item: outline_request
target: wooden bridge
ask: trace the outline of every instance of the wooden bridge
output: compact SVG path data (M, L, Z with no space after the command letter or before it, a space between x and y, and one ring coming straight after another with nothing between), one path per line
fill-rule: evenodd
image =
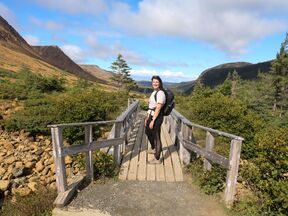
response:
M54 161L56 168L56 180L58 195L54 203L56 207L62 207L66 205L72 197L75 191L83 179L82 177L68 186L67 181L65 163L64 157L68 155L86 152L86 178L93 180L93 159L92 155L93 151L105 148L109 148L113 156L115 164L120 167L119 176L119 180L158 181L174 182L183 181L182 166L190 163L194 157L204 157L203 170L210 170L213 163L218 164L227 169L226 185L225 189L224 198L225 203L229 206L233 203L235 197L241 146L243 138L230 134L195 124L191 122L174 109L170 115L165 118L161 130L161 138L163 147L162 156L163 159L161 164L149 164L148 162L153 155L147 154L148 144L148 140L144 132L144 123L145 113L141 112L138 101L133 101L128 107L116 120L110 121L105 121L77 123L50 125L52 136ZM74 146L64 147L63 142L63 129L67 127L77 127L85 127L85 139L83 144ZM93 141L93 127L105 124L114 124L107 140L97 141ZM229 153L226 157L214 151L214 147L217 137L225 137L229 149ZM197 136L202 134L202 139Z

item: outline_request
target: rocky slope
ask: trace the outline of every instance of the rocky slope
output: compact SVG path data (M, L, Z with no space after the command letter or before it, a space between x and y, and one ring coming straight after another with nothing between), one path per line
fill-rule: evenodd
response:
M97 77L92 74L89 73L84 70L77 64L72 60L57 46L33 46L33 49L38 53L39 53L42 58L48 63L56 67L68 72L76 75L85 79L87 79L93 81L98 81Z

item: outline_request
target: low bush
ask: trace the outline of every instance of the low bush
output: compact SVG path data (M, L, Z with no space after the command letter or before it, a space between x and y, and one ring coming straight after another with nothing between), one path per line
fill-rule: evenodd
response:
M266 129L263 131L258 133L255 138L255 143L257 143L257 156L241 169L241 175L253 191L255 191L258 197L258 205L264 215L285 215L288 211L288 150L287 146L288 142L288 128L278 128L272 127Z
M80 90L76 92L67 92L67 93L47 95L42 98L30 99L25 102L25 107L23 110L16 113L6 122L6 128L9 130L19 130L24 129L34 135L41 133L46 135L50 134L49 128L47 128L47 125L52 124L98 121L114 119L120 114L120 111L125 109L127 98L128 97L121 93L113 93L102 91L92 88L84 90ZM70 127L64 129L64 135L70 143L76 142L78 140L84 140L84 131L83 127ZM100 135L99 129L95 128L95 138Z
M42 96L41 93L49 93L54 91L59 92L64 91L64 86L65 82L63 78L52 77L48 77L33 73L28 68L23 68L20 72L9 76L15 79L13 81L5 80L5 82L0 82L0 98L5 99L13 99L18 98L16 99L24 100L28 98L38 98Z

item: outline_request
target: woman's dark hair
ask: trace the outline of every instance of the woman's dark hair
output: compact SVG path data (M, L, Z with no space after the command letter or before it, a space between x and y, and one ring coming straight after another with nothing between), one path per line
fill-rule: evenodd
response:
M163 83L161 78L159 77L161 76L155 75L153 76L152 76L151 80L152 82L154 78L155 79L158 80L160 84L159 89L163 90L164 88L163 87Z

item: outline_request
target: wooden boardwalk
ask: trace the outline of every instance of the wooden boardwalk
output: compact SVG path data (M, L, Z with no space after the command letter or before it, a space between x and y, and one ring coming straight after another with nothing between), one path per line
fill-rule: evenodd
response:
M144 120L143 116L139 115L140 116L136 122L136 126L132 132L131 137L126 147L120 170L119 177L120 180L128 180L151 181L159 181L174 182L183 181L183 177L182 168L178 154L176 149L172 142L172 141L165 126L163 122L161 130L162 150L161 156L162 158L162 164L149 164L148 161L154 158L154 155L147 153L147 150L150 145L144 130Z

